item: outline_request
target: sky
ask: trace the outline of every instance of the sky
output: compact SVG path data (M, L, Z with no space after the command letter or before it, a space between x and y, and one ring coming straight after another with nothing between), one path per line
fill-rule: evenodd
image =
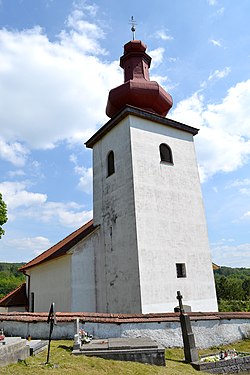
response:
M0 262L27 262L59 241L92 218L92 153L83 145L107 120L105 109L109 90L123 83L123 73L119 65L119 59L123 52L123 45L132 39L129 21L132 15L136 21L136 37L148 45L147 53L153 58L150 73L151 80L156 80L172 95L174 104L167 117L201 129L195 139L195 144L207 221L212 260L219 265L234 267L250 267L250 32L250 0L231 1L225 0L178 0L174 1L158 0L154 2L105 0L90 1L76 0L0 0L0 190L8 207L8 221L3 227L5 234L0 241Z

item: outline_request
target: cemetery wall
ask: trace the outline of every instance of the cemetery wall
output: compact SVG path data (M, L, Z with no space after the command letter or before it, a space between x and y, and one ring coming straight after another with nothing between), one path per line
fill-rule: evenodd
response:
M181 331L178 313L161 314L129 315L86 313L57 313L57 324L54 328L53 335L53 339L73 339L76 329L76 318L80 318L80 327L90 334L97 338L124 337L148 337L156 341L166 347L182 347L182 341ZM250 313L204 313L190 313L191 322L196 343L198 348L204 348L232 343L245 338L250 338ZM0 328L3 328L6 336L17 336L26 337L29 335L35 339L47 339L49 332L46 313L10 313L8 314L0 313Z

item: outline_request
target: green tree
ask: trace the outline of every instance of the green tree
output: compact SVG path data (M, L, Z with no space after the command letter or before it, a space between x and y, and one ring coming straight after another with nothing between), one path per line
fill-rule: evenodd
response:
M245 299L250 299L250 277L249 277L245 278L245 279L242 284L242 287L245 295Z
M2 225L6 223L8 219L7 216L7 207L5 203L2 198L2 194L0 192L0 239L5 232L2 228Z

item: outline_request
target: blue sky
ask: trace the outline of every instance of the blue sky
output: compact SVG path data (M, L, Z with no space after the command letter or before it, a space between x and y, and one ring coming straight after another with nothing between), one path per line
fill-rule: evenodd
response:
M4 227L6 233L0 241L0 261L28 261L60 240L92 217L92 178L91 151L85 149L84 142L106 121L105 108L109 90L122 83L123 77L119 64L124 44L131 39L129 20L132 14L137 22L136 38L144 41L152 58L151 79L155 79L173 96L174 106L167 116L201 129L195 140L213 261L221 265L244 267L250 267L250 81L249 73L250 57L250 2L246 0L238 2L222 0L182 0L174 1L158 0L154 2L105 0L100 1L42 0L0 0L0 191L8 205L8 222Z

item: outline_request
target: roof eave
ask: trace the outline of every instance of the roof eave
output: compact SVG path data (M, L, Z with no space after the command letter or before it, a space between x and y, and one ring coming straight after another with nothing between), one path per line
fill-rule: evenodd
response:
M176 121L168 118L157 115L157 114L128 105L122 109L118 114L111 119L96 132L89 140L85 142L86 148L93 148L94 144L97 142L122 120L129 115L133 115L147 120L153 121L157 123L184 131L193 134L191 135L195 135L198 133L199 129L190 126Z

